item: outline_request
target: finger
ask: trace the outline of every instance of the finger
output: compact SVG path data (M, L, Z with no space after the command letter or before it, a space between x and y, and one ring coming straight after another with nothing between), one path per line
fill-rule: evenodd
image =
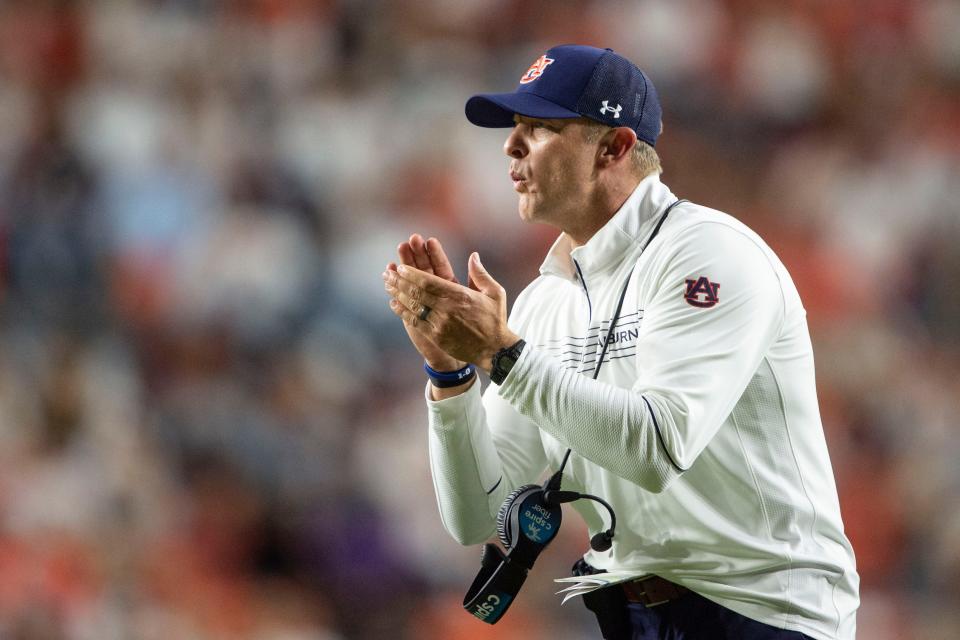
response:
M397 267L396 263L390 262L386 266L382 274L382 278L386 284L390 282L391 278L395 279L398 277L397 272ZM392 295L390 289L385 286L386 291Z
M388 305L392 312L397 316L402 318L402 312L404 308L395 298L389 298Z
M392 297L400 302L405 307L418 317L422 316L426 307L430 310L427 316L428 320L433 318L437 312L435 306L439 303L428 294L423 294L423 298L416 298L400 290L386 282L385 289Z
M390 298L389 305L391 311L403 321L405 325L409 325L410 327L414 327L414 322L418 323L421 322L418 317L414 315L405 307L395 299Z
M439 277L455 282L457 281L453 268L438 239L430 237L426 242L425 249L432 266L432 272Z
M382 273L382 278L386 284L389 280L391 276L396 277L396 267L395 263L388 263L383 272ZM390 295L390 290L385 288Z
M424 240L419 234L414 234L410 236L409 243L413 251L413 255L415 262L415 266L422 271L429 273L433 273L433 269L427 252Z
M432 274L413 268L408 265L398 265L397 274L391 274L391 283L414 297L419 294L413 291L413 287L422 289L424 293L430 294L436 299L452 298L466 290L463 286L449 281Z
M403 320L404 324L414 329L428 337L430 337L429 331L432 327L429 323L422 320L399 302L395 299L391 299L389 304L392 311Z
M389 263L382 274L385 291L394 298L402 297L402 303L417 315L423 311L424 305L433 309L444 304L444 300L430 293L408 281L401 278L398 272L399 267L393 263Z
M413 250L410 246L409 242L404 242L397 246L397 252L401 263L415 267L416 265L415 259L413 254Z
M476 289L490 297L498 300L504 296L504 289L486 270L482 264L478 252L472 253L468 262L468 270L470 281Z
M410 311L394 298L391 298L388 304L392 312L399 317L404 320L405 324L407 321L404 317L405 312L413 318L419 321L419 317L412 315Z

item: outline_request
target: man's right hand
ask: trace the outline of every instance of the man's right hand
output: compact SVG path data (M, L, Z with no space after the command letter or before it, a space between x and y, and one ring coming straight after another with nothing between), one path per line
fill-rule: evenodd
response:
M400 263L419 269L454 283L458 282L450 262L437 238L424 239L418 234L412 234L409 240L398 245L397 251ZM458 360L449 355L421 332L417 331L405 321L404 326L411 341L429 366L436 371L457 371L468 364ZM396 271L396 263L389 263L387 269Z

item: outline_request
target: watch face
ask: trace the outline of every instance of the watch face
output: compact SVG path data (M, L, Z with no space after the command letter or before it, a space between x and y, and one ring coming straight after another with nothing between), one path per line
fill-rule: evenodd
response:
M519 357L525 344L522 340L509 348L498 352L494 357L490 376L491 380L497 384L501 384L512 369Z

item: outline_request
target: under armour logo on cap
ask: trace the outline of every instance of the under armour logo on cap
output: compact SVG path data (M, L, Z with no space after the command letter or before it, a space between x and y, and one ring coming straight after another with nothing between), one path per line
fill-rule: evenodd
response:
M616 107L610 107L607 100L602 101L602 106L599 110L601 114L605 114L609 111L613 113L613 118L619 119L622 106L618 103Z

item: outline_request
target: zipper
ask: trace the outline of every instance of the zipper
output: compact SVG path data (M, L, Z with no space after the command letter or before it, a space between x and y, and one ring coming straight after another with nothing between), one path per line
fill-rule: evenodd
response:
M588 305L588 322L592 322L592 305L590 297L582 271L578 262L574 259L573 261L575 265L581 285L583 289L587 299Z
M578 371L583 369L585 360L589 353L592 342L589 338L590 334L590 328L592 321L592 302L590 298L589 291L579 263L574 259L573 261L583 290L585 294L588 304L588 321L585 330L586 330L583 344L580 356L580 364ZM597 353L594 349L593 354Z

